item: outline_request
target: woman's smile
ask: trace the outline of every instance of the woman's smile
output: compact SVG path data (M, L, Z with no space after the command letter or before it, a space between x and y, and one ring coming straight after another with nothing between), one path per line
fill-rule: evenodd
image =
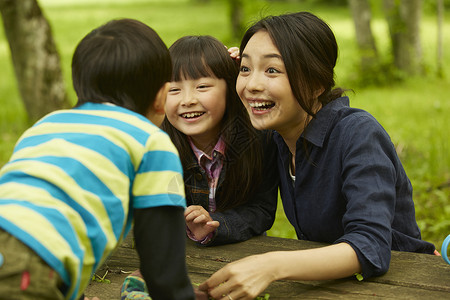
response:
M250 107L251 107L252 113L257 114L262 114L270 112L275 106L275 104L273 101L257 100L247 100Z
M236 84L236 89L249 115L253 126L259 130L268 129L276 130L281 134L287 134L292 135L293 132L298 135L302 132L305 122L306 113L302 108L293 94L283 60L278 49L273 43L267 32L261 31L254 34L250 39L242 53L240 72Z

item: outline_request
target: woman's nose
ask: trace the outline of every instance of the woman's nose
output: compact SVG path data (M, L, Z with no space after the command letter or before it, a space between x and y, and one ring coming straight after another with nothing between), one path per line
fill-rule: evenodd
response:
M253 92L257 92L263 90L263 83L262 76L256 73L254 73L247 76L247 78L245 86L248 91Z

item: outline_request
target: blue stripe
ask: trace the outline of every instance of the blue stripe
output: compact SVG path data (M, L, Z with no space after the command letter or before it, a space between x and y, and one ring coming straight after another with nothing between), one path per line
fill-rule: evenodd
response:
M144 208L148 208L162 206L179 206L185 208L186 206L186 201L184 197L180 195L174 194L155 194L157 195L152 195L138 196L134 197L133 207L139 209Z
M145 168L140 168L139 173L159 171L173 171L181 173L182 171L181 163L177 154L167 151L150 151L144 154L142 166L145 166ZM152 162L150 163L144 163L146 162Z
M128 152L102 136L94 135L87 133L53 133L51 134L37 135L24 138L20 142L15 148L15 152L28 147L39 146L54 139L62 139L80 146L87 148L100 154L109 160L120 170L128 176L134 176L134 168L132 164L132 161Z
M43 246L36 238L7 220L0 216L0 227L18 239L23 243L32 249L52 268L61 276L61 278L67 286L71 286L71 278L65 267L64 263L57 258L51 251ZM77 238L74 239L75 243L71 243L72 239L68 240L66 236L65 231L73 233L71 226L65 227L64 231L57 227L55 227L65 238L69 243L72 250L76 250L75 254L79 257L81 263L84 255L83 251L78 247ZM2 199L1 203L4 204L15 203L35 209L30 205L25 205L25 202L8 201ZM81 275L75 284L76 288L75 295L79 288ZM84 264L80 263L78 272L81 274L81 270Z
M68 111L58 113L47 116L34 126L38 126L44 123L51 123L72 124L95 125L100 125L114 128L124 132L128 134L142 145L145 145L150 133L143 131L143 130L128 123L115 119L93 115L75 113Z
M90 110L109 111L113 111L130 115L139 119L144 122L151 123L147 118L142 115L123 107L119 106L106 104L90 102L86 102L80 106L73 108L76 110Z
M122 231L122 227L124 223L124 212L121 200L93 173L80 162L71 158L63 157L43 156L45 157L15 160L18 161L37 161L51 164L60 168L63 170L71 170L67 175L72 177L77 184L83 189L97 195L102 202L105 209L111 222L114 234L117 240L120 236ZM51 183L34 177L30 177L25 180L16 181L18 179L5 177L0 179L0 183L3 181L8 182L8 180L12 181L21 182L47 190L53 197L63 200L71 199L65 203L73 207L72 203L76 203L60 188ZM28 176L25 173L13 171L6 174L9 175L10 173L17 174L17 173ZM100 258L103 253L99 253ZM96 226L99 226L96 220Z
M28 185L44 189L48 192L55 198L60 200L70 206L76 211L78 212L86 225L87 234L92 245L95 261L95 268L102 257L105 246L107 242L107 239L105 235L101 230L101 226L95 216L94 216L82 206L71 198L62 190L58 187L41 179L30 176L20 171L10 171L0 178L0 184L7 182L17 182L26 183ZM52 222L52 219L48 219L56 229L60 225ZM122 209L122 205L120 205L118 209ZM71 245L73 243L68 240ZM82 257L80 257L81 261Z

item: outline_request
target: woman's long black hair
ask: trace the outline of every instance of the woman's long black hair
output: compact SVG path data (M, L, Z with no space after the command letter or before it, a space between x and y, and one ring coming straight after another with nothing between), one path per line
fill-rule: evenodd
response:
M260 20L250 27L245 33L240 46L241 55L251 37L256 33L260 31L266 31L281 54L289 80L292 91L295 97L303 110L313 117L315 116L315 92L323 87L323 91L318 97L319 102L324 106L335 99L341 96L345 91L340 88L335 88L334 71L338 55L338 46L334 35L330 27L322 20L316 16L308 12L299 12L275 16L269 16Z

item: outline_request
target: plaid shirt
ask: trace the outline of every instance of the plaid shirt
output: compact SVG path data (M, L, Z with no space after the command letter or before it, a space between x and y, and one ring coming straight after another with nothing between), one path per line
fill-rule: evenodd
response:
M215 194L219 178L223 166L226 144L221 136L212 151L212 156L205 153L201 150L197 148L194 144L191 139L189 139L190 145L197 159L198 165L204 170L207 175L208 179L209 191L209 203L208 207L210 213L215 212L216 208ZM215 232L211 233L201 241L202 244L206 243L211 239ZM193 237L193 234L187 228L189 238L195 241L199 241Z

